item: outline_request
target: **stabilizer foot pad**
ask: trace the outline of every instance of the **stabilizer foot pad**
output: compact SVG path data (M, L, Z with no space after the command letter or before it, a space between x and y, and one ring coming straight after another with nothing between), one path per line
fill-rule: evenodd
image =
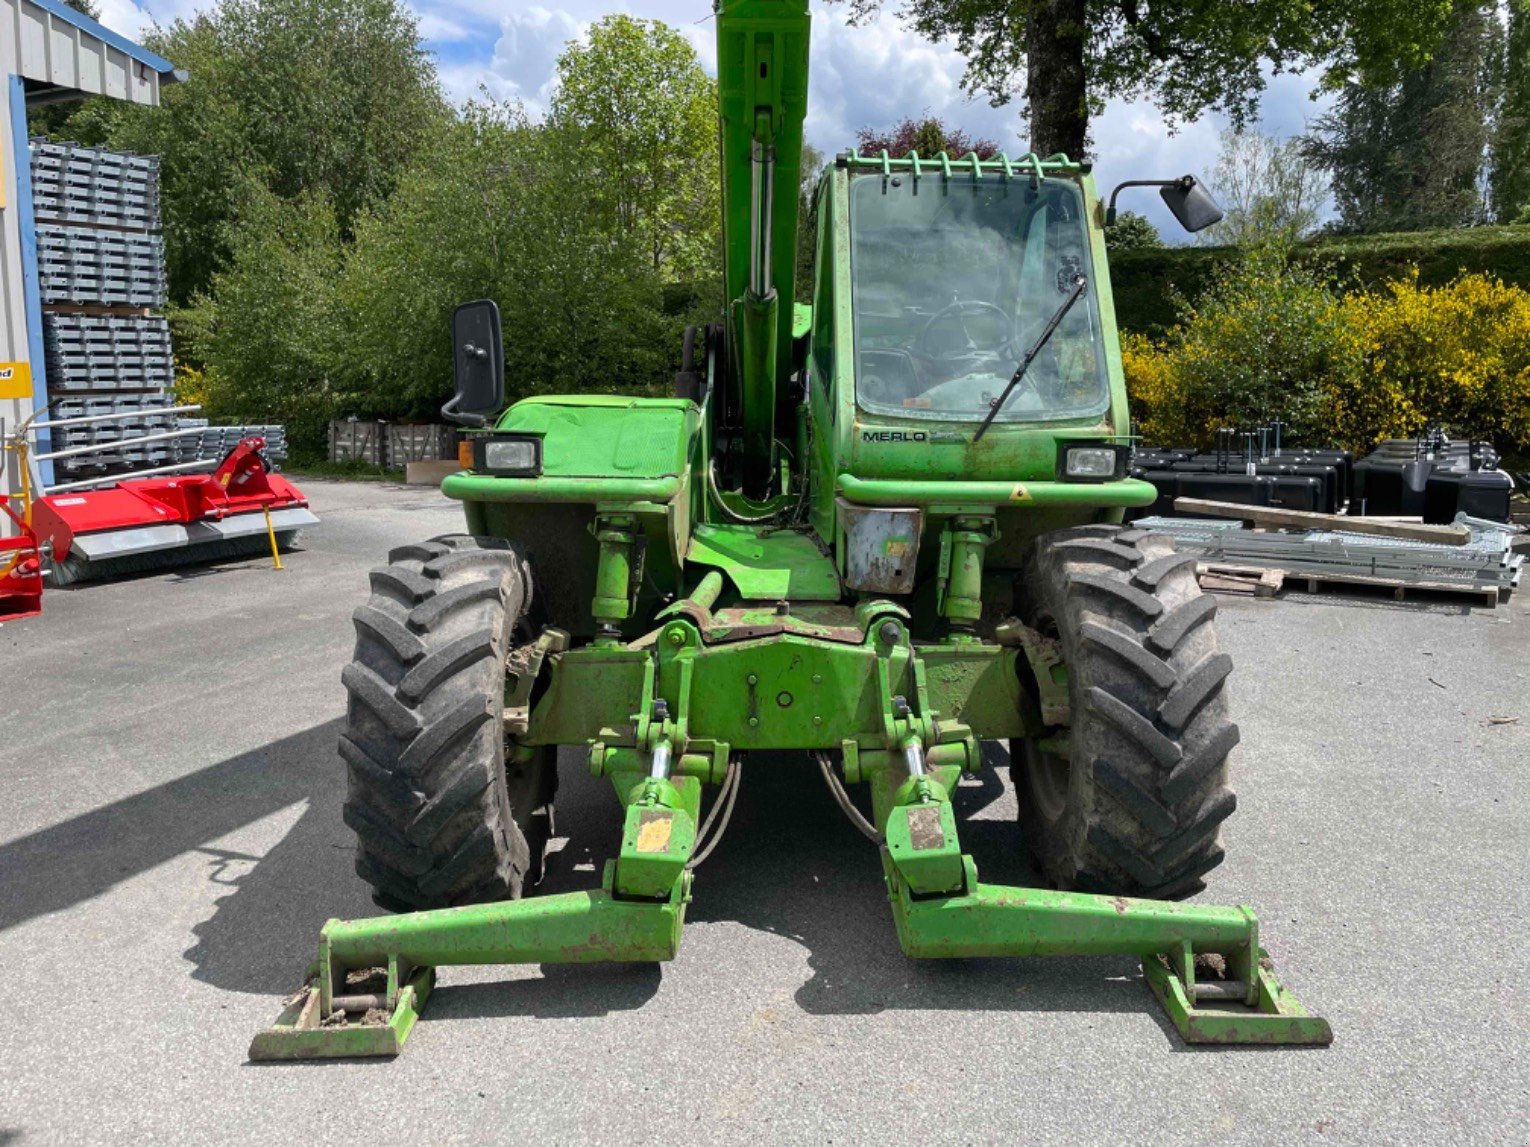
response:
M250 1061L270 1061L397 1056L415 1024L434 985L434 968L416 968L399 991L397 1003L390 1012L378 1015L379 1009L369 1009L353 1020L348 1012L337 1012L328 1022L321 1019L320 995L316 975L286 1005L273 1026L255 1035L248 1053Z
M1252 1006L1236 1000L1199 1000L1192 997L1181 977L1163 956L1147 957L1143 963L1144 974L1152 990L1187 1044L1322 1046L1331 1044L1334 1036L1327 1020L1310 1014L1281 983L1270 968L1264 952L1257 964L1257 1003Z

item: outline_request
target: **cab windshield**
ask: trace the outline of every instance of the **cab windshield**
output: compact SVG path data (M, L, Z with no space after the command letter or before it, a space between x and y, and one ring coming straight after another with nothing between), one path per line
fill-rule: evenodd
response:
M917 180L905 173L858 176L851 184L851 266L858 405L871 412L902 417L977 421L985 417L1028 350L1073 289L1079 275L1092 279L1081 190L1075 183L1049 178L1032 187L1030 177L926 173ZM1090 281L999 413L997 421L1028 421L1094 416L1105 411L1109 398L1095 284Z

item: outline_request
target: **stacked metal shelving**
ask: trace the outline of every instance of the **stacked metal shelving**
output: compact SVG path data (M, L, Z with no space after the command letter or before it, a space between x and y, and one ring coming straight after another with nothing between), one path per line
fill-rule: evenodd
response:
M244 438L258 436L266 440L265 456L275 461L285 460L287 453L284 427L280 425L231 425L217 426L209 425L203 420L200 440L189 439L200 452L200 456L222 458ZM184 420L182 425L191 426L191 420Z
M31 169L34 209L36 216L70 224L103 225L145 232L157 232L160 228L159 157L118 153L71 143L38 139L31 142Z
M177 464L196 455L183 451L181 438L169 437L143 443L128 441L146 435L167 435L179 428L175 415L166 413L174 380L173 353L166 319L150 312L166 303L165 261L160 226L159 159L36 138L30 142L39 289L44 309L44 338L48 387L54 420L115 413L142 415L92 424L61 426L50 433L55 451L97 446L91 452L55 459L55 472L65 481Z
M43 303L155 308L163 306L167 300L162 237L73 225L41 224L36 227L40 293Z
M53 451L83 451L54 459L55 474L65 483L143 470L217 463L246 435L259 433L268 440L267 456L279 460L287 453L281 426L208 427L205 420L184 420L169 411L176 376L168 321L154 311L166 306L167 286L161 219L158 157L133 155L40 138L31 140L31 166L39 287L43 307L47 379L54 420L115 415L111 420L58 427L50 432Z
M133 391L161 391L174 385L174 364L168 323L162 316L70 314L50 314L45 325L45 345L48 358L50 388L63 392L110 390Z

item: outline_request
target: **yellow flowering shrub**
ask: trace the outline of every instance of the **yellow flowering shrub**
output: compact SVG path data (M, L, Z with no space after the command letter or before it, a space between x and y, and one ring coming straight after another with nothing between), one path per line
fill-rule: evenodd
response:
M174 396L177 404L185 405L190 404L205 405L208 395L208 378L202 370L185 363L178 361L175 366Z
M1122 366L1131 403L1131 412L1144 441L1152 443L1180 442L1200 437L1199 428L1189 428L1184 417L1184 403L1178 389L1179 376L1172 368L1172 358L1146 336L1126 331L1121 338Z
M1342 303L1347 325L1360 346L1364 365L1355 377L1336 380L1331 393L1338 431L1345 441L1369 443L1379 438L1413 436L1441 423L1457 435L1492 439L1502 448L1522 448L1530 443L1530 292L1480 273L1464 275L1441 287L1420 287L1416 274L1390 282L1380 291L1349 296Z
M1291 262L1280 247L1255 248L1219 272L1208 289L1194 303L1180 301L1180 321L1159 344L1138 338L1125 341L1123 363L1129 390L1145 441L1209 445L1219 428L1249 426L1279 419L1288 424L1293 441L1326 438L1331 417L1328 406L1335 380L1359 370L1359 343L1346 328L1340 299L1316 269Z
M1209 445L1219 427L1256 425L1279 419L1291 426L1290 439L1367 451L1381 438L1414 436L1439 423L1456 436L1488 438L1509 451L1530 446L1530 293L1484 274L1466 274L1439 288L1420 287L1416 274L1374 290L1340 294L1313 272L1291 267L1278 252L1253 252L1222 276L1194 305L1181 304L1181 322L1158 343L1139 335L1122 336L1122 357L1129 394L1145 441Z

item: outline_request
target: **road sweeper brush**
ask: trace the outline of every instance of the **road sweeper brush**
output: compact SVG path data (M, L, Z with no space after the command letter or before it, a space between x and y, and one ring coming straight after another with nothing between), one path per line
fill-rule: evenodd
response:
M326 925L310 982L250 1050L254 1059L396 1053L444 964L669 960L677 952L697 866L720 842L746 771L774 767L760 749L812 754L828 789L796 800L832 799L875 844L897 941L909 957L1131 955L1187 1041L1227 1043L1328 1043L1329 1024L1301 1008L1271 970L1252 910L1188 903L1223 857L1219 826L1234 810L1227 758L1238 740L1223 686L1230 671L1190 557L1161 536L1121 525L1124 509L1153 502L1154 487L1126 475L1129 414L1112 311L1101 202L1088 165L1063 157L840 156L816 186L817 252L812 308L792 304L809 26L807 0L720 0L716 7L727 304L714 328L688 334L674 398L538 395L503 409L505 343L493 302L464 304L453 318L457 393L443 412L471 426L469 466L441 487L464 504L468 532L394 549L358 612L341 753L350 770L344 817L358 838L356 869L394 916ZM572 746L625 806L624 827L598 889L519 899L537 881L549 828L559 746ZM963 847L951 796L962 774L989 767L979 743L1008 738L1021 815L1007 846L1030 853L1048 888L986 885ZM1159 184L1166 205L1192 231L1221 217L1204 188L1187 176ZM846 795L849 783L869 787L869 816Z
M298 530L319 523L299 488L271 469L263 453L266 443L260 435L243 438L221 461L196 461L134 474L55 485L37 498L30 494L38 486L32 463L107 448L87 446L30 454L28 433L36 428L25 424L8 445L20 455L25 518L47 560L49 579L57 586L183 565L270 553L274 557L294 540ZM112 414L41 422L40 429L103 421L125 416ZM201 434L200 427L115 441L110 448L181 434ZM195 405L171 408L166 413L196 410ZM188 470L215 465L211 473L193 473Z

